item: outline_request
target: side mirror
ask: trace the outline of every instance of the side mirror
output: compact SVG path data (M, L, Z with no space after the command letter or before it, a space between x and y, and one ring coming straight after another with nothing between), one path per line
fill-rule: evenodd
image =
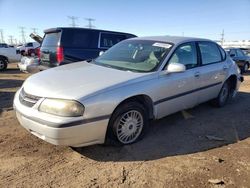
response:
M230 54L230 57L235 57L235 54Z
M185 65L178 63L172 63L168 65L167 70L168 73L171 73L184 72L186 69Z
M105 51L100 51L99 54L100 57L104 52Z

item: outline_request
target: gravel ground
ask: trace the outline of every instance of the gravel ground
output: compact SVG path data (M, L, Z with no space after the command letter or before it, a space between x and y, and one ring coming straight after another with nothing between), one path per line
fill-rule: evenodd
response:
M60 147L49 144L32 135L19 125L16 118L12 107L12 103L15 92L29 75L18 71L13 63L9 70L0 73L0 187L125 187L246 187L250 187L250 73L244 74L245 81L241 86L239 93L235 100L223 108L215 108L206 103L189 110L177 113L157 121L153 122L148 133L143 140L135 144L122 147L115 147L98 145L75 149L68 147Z

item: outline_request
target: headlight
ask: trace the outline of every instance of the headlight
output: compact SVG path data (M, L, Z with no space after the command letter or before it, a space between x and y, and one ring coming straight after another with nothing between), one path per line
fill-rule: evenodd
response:
M45 99L41 104L39 107L39 111L43 112L60 116L69 117L74 117L83 115L84 111L84 106L78 102L76 101L71 100L55 99Z

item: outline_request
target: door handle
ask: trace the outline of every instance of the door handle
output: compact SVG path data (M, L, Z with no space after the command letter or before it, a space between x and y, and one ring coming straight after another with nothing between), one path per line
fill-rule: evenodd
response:
M200 76L200 72L195 72L194 76L197 78Z

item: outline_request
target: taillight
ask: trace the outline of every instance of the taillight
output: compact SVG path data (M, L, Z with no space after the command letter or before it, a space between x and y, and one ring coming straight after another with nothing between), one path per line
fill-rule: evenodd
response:
M64 60L63 47L57 47L57 52L56 50L57 57L57 61L59 64Z

